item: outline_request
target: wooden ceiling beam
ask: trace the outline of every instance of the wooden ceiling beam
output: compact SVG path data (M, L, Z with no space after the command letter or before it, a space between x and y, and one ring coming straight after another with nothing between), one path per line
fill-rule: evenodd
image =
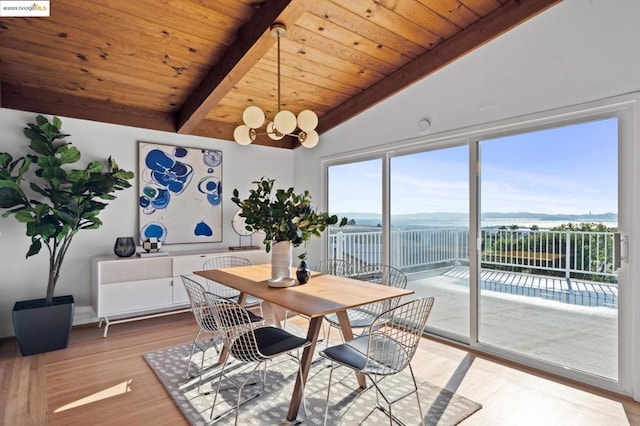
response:
M60 93L45 89L11 84L3 81L0 90L1 107L5 108L81 119L127 126L173 132L175 124L173 115L169 112L164 112L106 101L97 100L89 98Z
M320 117L317 132L323 133L343 123L363 111L373 106L405 88L409 85L431 74L457 59L549 8L561 2L563 0L510 0L496 10L407 64Z
M275 22L280 22L291 27L306 10L304 4L306 0L270 0L264 2L262 6L248 23L240 29L236 39L212 68L196 89L190 96L178 114L176 127L178 133L187 134L191 133L205 117L217 104L267 52L276 42L275 38L270 35L270 26Z

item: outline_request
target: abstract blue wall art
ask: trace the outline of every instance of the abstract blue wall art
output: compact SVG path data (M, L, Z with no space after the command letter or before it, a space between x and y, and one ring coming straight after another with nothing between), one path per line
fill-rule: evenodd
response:
M222 242L222 151L182 147L145 142L139 142L139 238L140 242L153 237L157 238L164 244L194 243L201 242Z

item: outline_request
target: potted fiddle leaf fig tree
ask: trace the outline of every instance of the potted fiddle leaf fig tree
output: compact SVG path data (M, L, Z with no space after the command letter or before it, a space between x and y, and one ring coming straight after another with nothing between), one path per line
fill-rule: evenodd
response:
M326 212L318 212L313 208L309 191L296 194L293 188L273 190L275 180L263 176L260 180L251 182L256 185L256 189L251 189L248 198L240 200L238 189L234 189L232 200L241 210L240 216L244 218L247 231L261 231L265 234L263 242L268 253L273 246L272 261L272 278L289 277L293 247L297 247L306 242L315 236L319 236L328 226L333 225L341 227L347 223L347 217L339 219L337 215L331 215ZM301 261L301 268L306 266L305 258L306 252L299 255Z
M55 288L61 273L63 261L73 239L79 231L99 228L103 224L97 215L107 206L106 202L115 198L114 193L130 187L133 173L119 168L116 162L110 157L105 161L92 161L83 169L70 168L82 158L80 151L64 140L68 135L61 132L61 120L55 116L51 121L38 114L35 123L28 123L23 132L28 140L31 153L15 158L10 153L0 153L0 208L5 209L2 217L14 216L17 221L26 225L26 235L32 240L25 258L44 252L49 256L49 268L45 298L16 302L12 314L16 339L23 355L29 355L67 347L73 319L74 300L72 295L54 297Z

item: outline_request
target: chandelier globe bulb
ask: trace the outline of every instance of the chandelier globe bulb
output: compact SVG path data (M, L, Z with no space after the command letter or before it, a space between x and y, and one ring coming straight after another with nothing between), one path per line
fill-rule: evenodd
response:
M266 128L267 134L270 139L275 140L280 140L286 136L282 133L278 132L274 126L274 122L268 122Z
M318 143L319 139L319 134L314 130L310 130L312 131L306 132L302 131L298 136L298 138L303 147L307 148L311 148L315 147Z
M297 124L300 129L305 132L308 132L313 130L317 127L318 123L318 118L314 111L308 110L302 110L298 115L297 120Z
M291 111L283 110L278 112L274 118L274 126L280 133L285 134L289 134L293 132L297 125L296 117Z
M243 121L245 125L253 129L259 128L264 124L265 120L265 115L263 111L260 107L256 106L249 106L244 110L243 115Z
M248 145L255 140L256 136L256 132L252 129L245 125L241 125L236 127L234 131L234 139L238 144L243 145Z

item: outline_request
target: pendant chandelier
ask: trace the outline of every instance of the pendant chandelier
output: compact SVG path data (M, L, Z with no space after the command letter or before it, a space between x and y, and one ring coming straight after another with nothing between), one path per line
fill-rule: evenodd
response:
M243 113L243 124L238 126L234 131L234 140L241 145L247 145L254 141L258 134L266 134L273 140L279 140L286 136L294 136L305 148L313 148L318 144L319 136L315 129L318 123L318 116L312 110L302 110L296 118L295 113L285 110L281 110L280 67L280 38L286 36L287 32L286 27L279 23L274 23L271 27L271 35L277 38L277 87L278 111L273 120L267 122L265 130L260 133L256 132L266 121L264 110L257 106L248 106Z

